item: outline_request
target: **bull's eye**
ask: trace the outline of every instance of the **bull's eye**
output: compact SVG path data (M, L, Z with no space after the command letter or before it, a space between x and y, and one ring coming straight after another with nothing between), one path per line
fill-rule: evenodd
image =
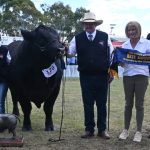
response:
M55 43L56 41L57 40L53 40L52 42L51 40L51 43Z

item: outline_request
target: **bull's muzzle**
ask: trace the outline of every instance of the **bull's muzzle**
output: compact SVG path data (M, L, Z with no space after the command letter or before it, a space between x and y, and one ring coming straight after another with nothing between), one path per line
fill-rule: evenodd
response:
M59 54L61 55L65 55L65 47L61 47L63 48L59 48Z
M65 47L61 48L58 49L61 51L65 51Z

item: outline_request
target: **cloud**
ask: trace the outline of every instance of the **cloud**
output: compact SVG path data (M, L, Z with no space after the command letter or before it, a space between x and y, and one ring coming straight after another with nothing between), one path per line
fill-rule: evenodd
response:
M132 20L138 21L141 24L142 28L142 34L145 38L148 32L150 32L149 26L150 18L150 11L149 13L150 7L150 0L83 0L81 3L80 0L76 0L76 4L80 5L85 8L95 13L98 19L103 19L104 23L97 27L104 31L108 33L110 33L110 24L116 24L116 25L113 30L113 31L116 35L125 36L124 31L124 29L127 23ZM38 10L42 11L40 7L40 4L45 3L49 5L53 4L54 2L52 3L53 0L51 2L48 0L32 0ZM74 7L74 2L69 0L65 0L65 3L71 6L72 4Z
M99 27L103 30L108 33L110 32L110 24L116 24L116 27L115 25L114 30L115 34L123 36L124 34L124 30L126 23L132 20L138 21L142 26L143 35L146 36L148 32L150 32L148 25L150 21L150 15L149 11L150 7L150 0L108 0L86 0L88 1L87 6L87 8L96 14L97 18L105 20L104 21L104 23Z

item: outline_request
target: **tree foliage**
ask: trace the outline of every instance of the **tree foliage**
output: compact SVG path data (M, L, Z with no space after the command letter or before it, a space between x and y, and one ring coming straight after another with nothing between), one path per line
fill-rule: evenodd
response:
M81 23L80 25L79 21L83 16L85 12L89 12L87 10L81 7L82 8L77 8L75 12L72 11L70 6L68 5L65 6L62 2L57 2L50 6L48 6L43 4L42 7L42 8L44 12L44 20L47 25L49 25L53 26L57 29L60 34L62 38L63 43L65 40L70 41L75 34L80 31L81 31Z
M29 0L1 0L0 3L0 7L2 10L1 16L0 19L0 29L4 31L10 35L16 35L20 34L18 32L21 28L24 29L28 29L30 30L34 28L35 28L36 24L42 20L42 16L41 12L36 9L33 3Z
M74 15L69 5L63 6L65 5L61 2L56 2L58 3L54 3L52 6L48 7L47 5L46 9L43 9L44 13L44 19L46 20L44 20L47 25L51 25L52 26L56 29L57 29L59 33L62 38L62 41L64 41L69 35L72 31L72 24Z
M0 13L0 29L7 32L10 35L18 35L18 32L21 28L31 30L35 28L38 24L42 22L44 24L48 26L53 26L59 33L61 37L61 39L64 43L65 40L70 41L75 34L82 30L82 27L79 21L83 16L85 12L89 11L84 8L77 8L75 12L74 13L69 5L65 5L61 2L57 2L49 6L46 4L42 4L41 7L43 11L43 14L36 9L33 2L30 0L0 0L0 10L2 10L2 13Z

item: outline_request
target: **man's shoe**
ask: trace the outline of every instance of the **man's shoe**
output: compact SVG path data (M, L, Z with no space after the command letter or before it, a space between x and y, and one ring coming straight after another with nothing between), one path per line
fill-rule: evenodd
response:
M126 140L128 138L129 134L128 130L126 129L125 128L119 136L119 139L122 140Z
M81 135L81 138L90 138L94 136L94 133L89 131L85 131L85 134Z
M105 139L110 139L110 137L108 133L106 132L108 131L101 131L103 132L99 132L97 135L97 136L102 138Z
M134 137L133 141L136 142L141 142L142 138L142 133L138 131L137 131L134 136Z

